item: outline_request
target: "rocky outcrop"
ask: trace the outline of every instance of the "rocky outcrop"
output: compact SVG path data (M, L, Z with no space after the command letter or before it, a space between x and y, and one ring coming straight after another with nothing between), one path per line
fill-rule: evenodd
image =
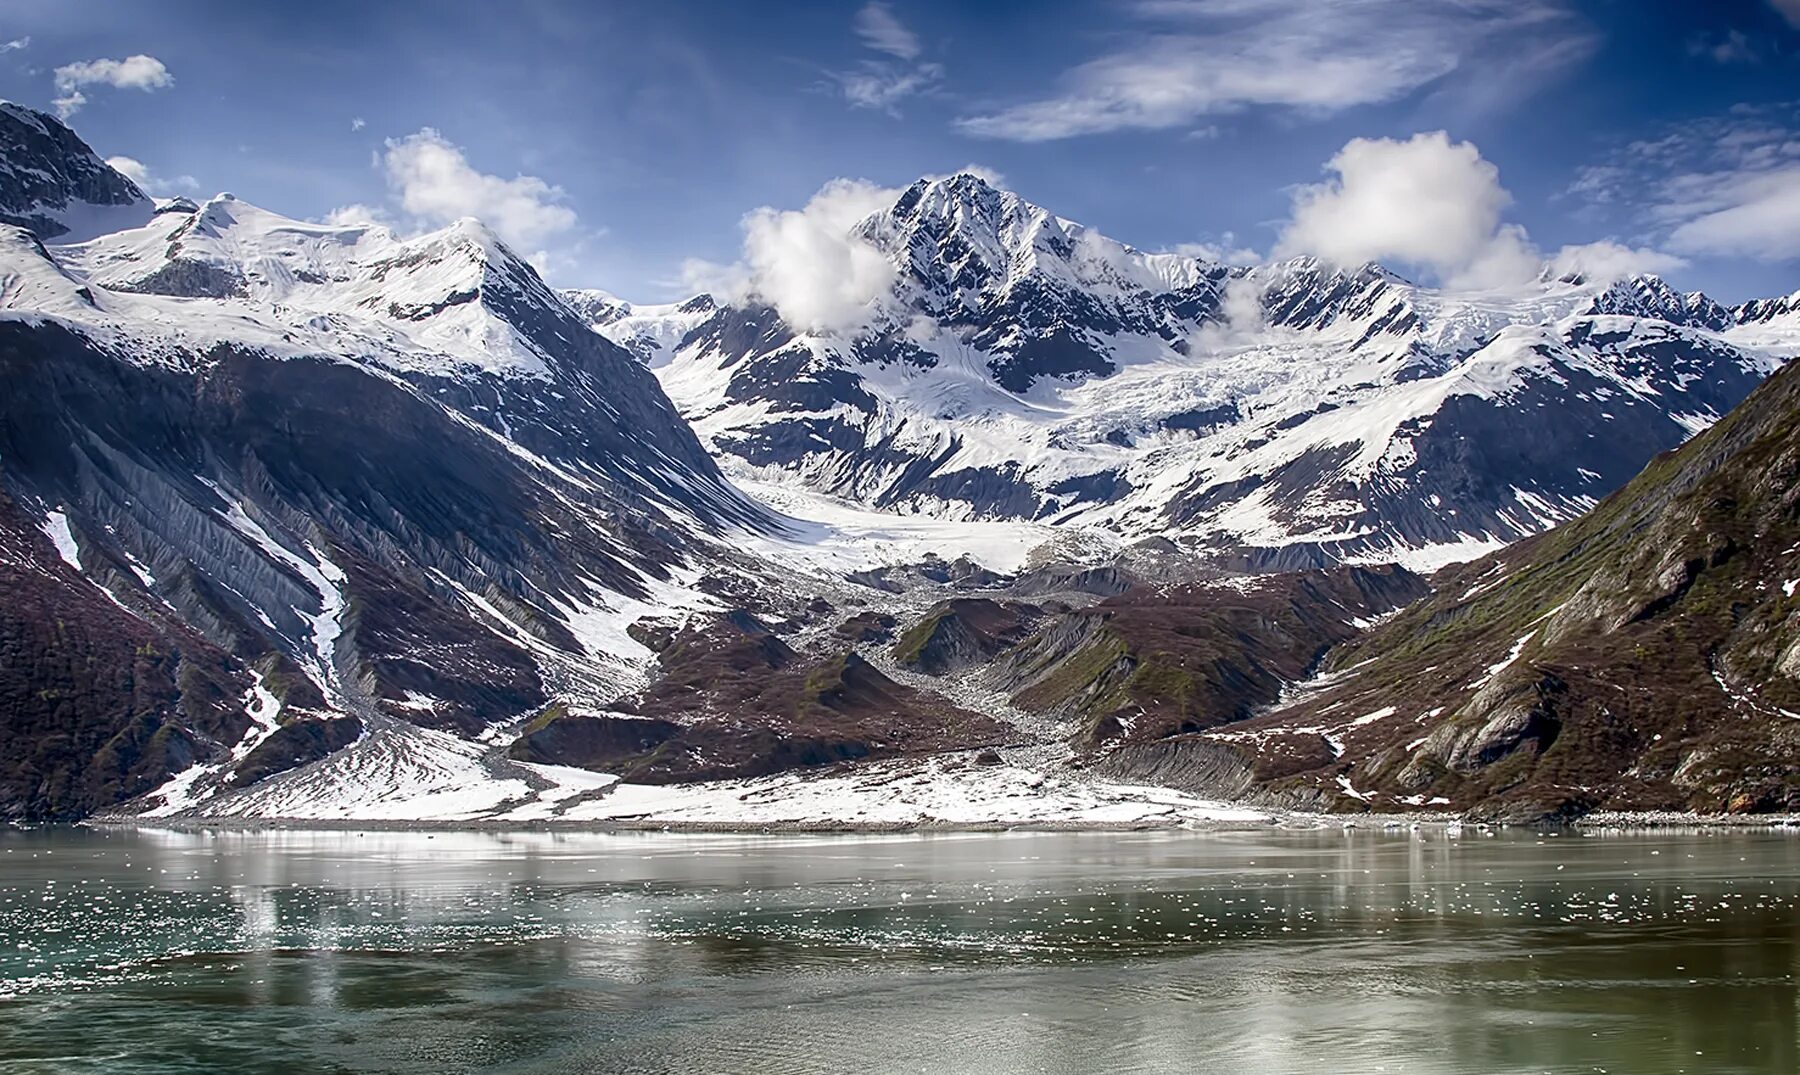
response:
M852 651L822 656L798 654L756 618L740 612L696 624L678 634L659 655L660 679L613 714L571 714L553 711L530 726L509 751L514 759L579 765L614 773L629 781L653 784L748 777L850 761L976 748L1006 742L1010 734L1004 725L893 681Z
M892 654L898 664L936 676L983 665L1027 636L1035 618L1035 609L1017 603L981 598L957 598L936 605L894 643Z
M1077 742L1089 748L1154 741L1242 721L1279 698L1286 685L1303 678L1331 646L1355 638L1361 625L1425 594L1424 580L1399 568L1345 568L1338 570L1222 580L1214 583L1137 589L1050 620L996 662L995 674L1013 690L1012 703L1026 710L1070 715L1078 720Z

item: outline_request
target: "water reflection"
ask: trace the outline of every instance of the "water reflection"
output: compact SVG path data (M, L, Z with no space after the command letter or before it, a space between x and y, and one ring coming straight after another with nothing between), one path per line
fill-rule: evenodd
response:
M23 1071L889 1071L1800 1071L1795 1000L1800 843L1779 832L1574 837L1350 831L833 837L444 833L206 833L52 830L0 834L0 1065Z

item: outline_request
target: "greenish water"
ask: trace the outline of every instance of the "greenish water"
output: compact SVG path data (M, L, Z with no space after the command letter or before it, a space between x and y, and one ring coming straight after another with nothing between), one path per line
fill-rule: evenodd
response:
M1229 833L731 837L706 835L275 832L222 834L65 830L0 831L0 1069L9 1072L1210 1072L1793 1072L1800 1069L1800 838L1776 832L1561 836L1335 831Z

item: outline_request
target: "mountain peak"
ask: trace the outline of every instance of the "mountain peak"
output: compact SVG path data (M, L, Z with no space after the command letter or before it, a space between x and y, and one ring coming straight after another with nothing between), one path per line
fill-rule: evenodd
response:
M43 240L72 243L143 223L154 213L154 202L132 181L105 162L69 128L50 115L10 102L0 102L0 221L26 228Z

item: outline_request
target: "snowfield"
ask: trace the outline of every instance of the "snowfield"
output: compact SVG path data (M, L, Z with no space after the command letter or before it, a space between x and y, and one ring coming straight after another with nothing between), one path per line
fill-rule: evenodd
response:
M794 772L764 778L681 785L636 785L582 769L505 761L491 747L394 721L320 763L210 802L186 799L194 774L184 773L163 790L170 804L141 816L153 818L301 822L560 824L599 827L612 825L837 828L841 827L1174 826L1210 823L1262 823L1276 819L1272 812L1198 798L1171 789L1118 783L1018 764L978 765L963 754L865 764L833 770Z

